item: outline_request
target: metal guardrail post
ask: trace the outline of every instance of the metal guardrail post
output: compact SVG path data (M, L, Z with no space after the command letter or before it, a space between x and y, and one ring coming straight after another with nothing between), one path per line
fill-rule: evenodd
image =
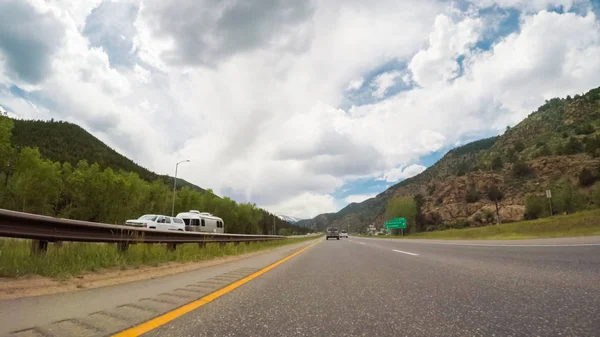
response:
M172 252L176 251L177 243L168 243L167 246L167 251Z
M48 242L49 241L41 240L33 240L31 246L31 255L43 255L47 252Z
M122 253L124 253L128 251L129 244L130 243L121 241L122 242L117 242L116 246L118 251Z

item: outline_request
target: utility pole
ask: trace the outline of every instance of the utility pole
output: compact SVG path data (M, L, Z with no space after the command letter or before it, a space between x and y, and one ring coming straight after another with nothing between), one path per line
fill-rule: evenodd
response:
M174 216L174 210L176 193L177 177L178 169L178 165L185 162L190 162L190 160L185 160L177 163L176 162L176 167L174 179L173 195L172 204L172 215L170 216Z

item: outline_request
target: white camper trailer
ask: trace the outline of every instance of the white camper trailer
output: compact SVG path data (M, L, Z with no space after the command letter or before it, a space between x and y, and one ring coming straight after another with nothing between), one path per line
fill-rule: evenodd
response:
M185 223L185 231L205 232L220 233L224 233L224 223L222 219L211 214L206 212L202 212L195 210L191 210L188 212L184 212L177 214L176 218L181 218Z

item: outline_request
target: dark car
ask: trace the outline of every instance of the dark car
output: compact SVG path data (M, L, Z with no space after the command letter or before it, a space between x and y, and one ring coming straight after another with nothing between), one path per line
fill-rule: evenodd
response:
M340 238L340 232L338 227L328 227L326 231L326 240L328 240L330 238L336 238L338 241Z

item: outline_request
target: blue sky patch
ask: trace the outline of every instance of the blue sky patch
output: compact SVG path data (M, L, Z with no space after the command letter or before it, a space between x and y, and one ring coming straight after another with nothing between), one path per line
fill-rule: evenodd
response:
M28 92L13 84L9 89L10 94L16 97L22 98L32 103L37 105L42 106L47 109L53 110L57 110L57 104L52 100L48 98L42 94L38 91L34 91Z
M376 91L376 88L372 86L374 78L382 74L397 71L401 73L405 72L407 68L407 62L395 59L380 66L363 75L364 82L360 88L353 90L346 91L344 98L340 106L341 109L348 110L352 105L357 106L375 103L384 100L389 97L393 96L403 91L408 91L413 89L415 85L409 84L405 84L400 78L396 78L394 85L388 88L383 97L376 97L372 94Z
M520 12L517 10L509 8L501 8L494 6L495 7L486 8L479 11L479 15L484 18L487 18L491 20L494 18L502 18L497 26L491 27L484 32L483 38L478 41L475 46L475 49L483 50L486 51L491 49L494 44L513 33L517 33L520 32L520 24L519 20L520 16Z

